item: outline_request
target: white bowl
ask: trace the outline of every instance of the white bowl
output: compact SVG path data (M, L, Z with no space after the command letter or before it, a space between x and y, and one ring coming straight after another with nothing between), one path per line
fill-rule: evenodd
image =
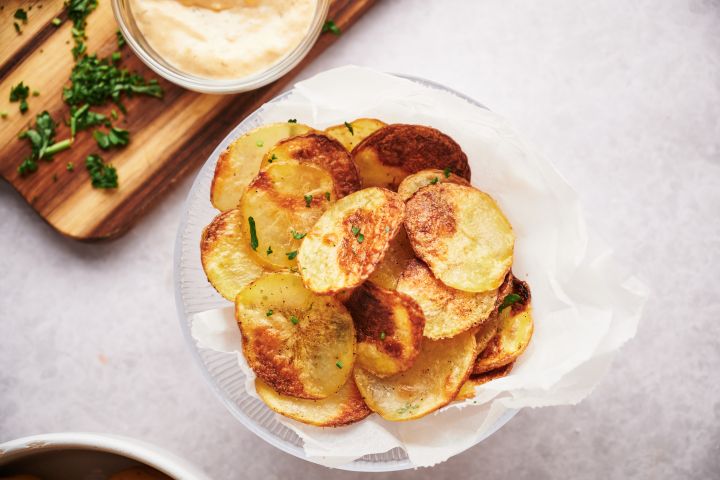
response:
M140 465L151 467L175 479L182 480L211 480L205 474L184 460L151 444L125 437L105 434L68 432L44 434L26 437L0 444L0 475L11 469L12 463L21 462L28 470L14 473L22 473L40 476L44 480L64 479L74 475L83 475L77 478L105 478L104 474L109 475L125 468ZM88 477L92 472L96 472L94 477Z

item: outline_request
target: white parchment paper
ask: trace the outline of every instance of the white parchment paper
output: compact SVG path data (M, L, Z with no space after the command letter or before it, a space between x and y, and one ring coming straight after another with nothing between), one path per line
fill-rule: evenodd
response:
M281 421L303 438L305 453L314 461L329 466L339 466L367 454L384 452L397 446L404 449L415 466L431 466L469 448L494 430L497 420L511 410L532 407L576 404L589 394L608 369L615 351L635 334L648 288L613 261L610 250L587 230L575 192L547 161L521 140L502 117L449 92L368 69L350 66L327 71L297 84L288 99L266 105L261 115L267 123L295 118L318 129L362 117L374 117L389 123L412 123L430 125L452 136L467 153L472 171L472 184L495 197L512 224L517 237L513 270L516 276L529 282L532 291L535 332L529 347L508 376L478 387L476 399L455 403L419 420L397 423L387 422L376 415L351 426L333 429L308 426L285 418ZM254 396L253 375L241 354L241 341L230 307L195 315L192 332L200 346L226 352L238 352L238 361L248 376L247 391Z

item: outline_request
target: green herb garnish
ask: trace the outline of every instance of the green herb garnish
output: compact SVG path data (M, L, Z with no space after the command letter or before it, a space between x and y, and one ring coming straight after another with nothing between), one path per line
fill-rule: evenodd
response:
M322 28L322 32L325 33L329 32L335 35L339 35L342 33L340 28L337 26L333 20L327 20L323 26Z
M61 25L62 21L60 18L56 17L51 21L52 25L56 26L56 27Z
M439 179L438 177L433 177L435 178L431 179L430 184L433 185L438 183Z
M72 162L68 162L66 165L66 170L69 172L73 172L74 170L74 163Z
M126 41L121 31L118 29L119 30L116 30L117 46L119 50L120 49L126 44Z
M113 52L111 56L111 61L114 63L116 63L120 61L121 59L121 53L118 51L114 52Z
M341 369L343 368L343 364L342 362L338 360L335 365L336 365L337 368Z
M344 124L351 134L353 137L354 135L354 131L352 125L346 121L345 120Z
M89 110L89 104L85 104L80 107L72 106L70 112L70 125L71 135L74 139L76 133L94 126L103 124L107 127L110 127L110 122L105 115L95 112Z
M273 311L274 310L271 309L267 310L266 315L267 317L268 315L268 317L273 315Z
M330 201L331 197L330 192L325 192L324 196L327 201Z
M294 315L290 317L292 318L290 319L293 324L296 325L299 323L299 319L295 316Z
M68 16L73 23L72 34L75 43L75 47L71 50L75 59L79 58L86 52L86 46L84 42L87 38L85 34L86 22L88 15L98 6L98 0L66 0L65 4L68 12Z
M20 8L15 11L14 16L15 19L21 20L25 23L27 23L27 13L24 9Z
M351 230L353 234L353 235L357 236L360 232L360 228L356 227L357 226L352 226Z
M361 233L357 235L356 239L358 243L363 243L365 236Z
M380 340L384 341L386 337L386 333L385 332L381 332L379 336Z
M121 129L116 127L112 127L107 134L99 130L93 131L93 136L97 142L98 146L103 150L107 150L111 148L118 148L126 146L130 141L129 137L130 133L128 130Z
M260 140L256 141L256 146L258 147L262 147L264 146L264 142L263 140Z
M248 220L250 231L251 240L250 241L251 248L256 252L259 244L257 235L255 221L254 219L251 215L248 219Z
M269 246L266 251L266 255L269 255L273 253L273 251L271 247L272 246Z
M273 155L268 159L268 163L271 163L278 158L277 157L275 154L271 154Z
M116 169L112 166L103 162L102 158L98 155L92 154L85 159L85 165L91 177L91 183L94 188L111 189L118 187L118 179Z
M504 298L498 310L500 312L523 299L520 295L513 293L511 293Z
M27 97L28 98L30 91L29 86L24 85L24 82L20 82L19 84L11 88L9 98L10 102L20 102L19 109L21 113L25 113L28 109Z
M449 177L451 173L451 169L450 167L446 167L443 171L445 178L449 178Z
M291 123L297 123L297 119L288 119L288 121L286 122Z
M361 232L359 227L355 226L352 226L351 229L352 232L359 244L363 242L365 237L364 236Z
M70 147L72 142L68 139L58 142L54 142L56 124L52 119L46 110L36 116L36 124L34 129L29 129L21 133L19 139L27 139L30 143L32 151L30 156L26 157L18 168L18 172L22 175L26 175L37 170L37 161L41 159L50 160L53 155Z
M13 25L15 30L18 35L22 34L22 31L19 24L17 22L13 22Z
M403 415L407 413L412 413L412 411L417 409L420 406L418 404L414 404L406 403L405 406L397 410L397 414L399 415Z
M291 231L293 238L299 240L304 238L307 234L308 233L301 233L294 231L296 230L291 230Z
M296 251L287 252L286 255L289 261L295 259L298 253L297 249Z
M307 207L309 208L311 205L313 197L313 195L305 195L304 198L306 206Z

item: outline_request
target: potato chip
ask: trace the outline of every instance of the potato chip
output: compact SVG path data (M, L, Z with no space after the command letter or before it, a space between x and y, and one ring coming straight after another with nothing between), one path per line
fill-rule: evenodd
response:
M465 382L458 393L455 399L458 401L467 400L475 397L475 387L489 382L493 380L507 376L513 368L514 363L510 363L502 367L480 374L472 374Z
M451 338L440 340L423 339L421 351L410 369L402 373L385 378L377 377L361 367L356 367L354 374L356 384L368 406L387 420L401 421L419 418L440 408L453 400L469 374L476 354L476 348L474 332L468 331Z
M427 169L408 176L402 181L398 187L398 193L405 202L410 198L420 189L426 186L441 183L454 183L469 186L470 184L467 180L449 171L445 171L434 169Z
M340 198L360 189L360 181L356 167L349 154L346 150L337 140L318 132L312 132L306 134L293 137L280 141L264 156L261 169L273 164L284 162L288 160L309 163L322 167L330 173L334 181L338 197Z
M353 292L346 304L353 318L356 331L357 345L356 365L361 366L378 377L386 377L409 369L420 351L423 328L425 321L420 309L413 300L402 294L379 287L367 281Z
M367 118L361 118L342 124L327 128L325 133L339 141L348 151L352 151L352 149L368 136L387 124L379 120Z
M501 285L512 264L515 237L510 224L492 198L488 195L474 188L450 183L425 186L408 200L405 223L405 227L412 246L417 256L429 266L436 278L452 288L469 292L484 292L496 289Z
M417 125L393 124L381 128L365 139L353 149L353 159L358 167L363 187L379 186L395 190L403 179L410 174L429 168L446 169L470 181L470 168L465 154L454 140L440 131L430 127Z
M210 283L223 297L233 302L239 291L263 273L263 268L253 261L250 249L250 242L243 232L241 226L243 219L241 212L235 209L220 214L204 229L201 240L201 259L204 271Z
M286 395L279 394L260 379L256 378L255 384L256 390L261 399L274 411L282 415L307 424L323 427L334 427L346 425L362 420L372 413L363 400L351 376L342 388L337 392L323 399L314 400L298 398Z
M369 277L367 281L389 290L395 290L401 275L410 261L415 258L415 254L411 247L404 228L405 227L401 227L397 235L390 243L388 250L383 258Z
M233 142L220 156L217 162L211 188L211 201L214 207L221 211L225 211L236 208L248 184L257 175L264 155L280 140L307 132L312 129L306 125L294 123L276 123L262 126L245 134Z
M264 275L242 290L237 296L235 312L242 336L243 353L249 365L258 376L278 393L301 398L316 399L325 398L339 391L349 377L353 369L355 350L355 332L352 319L346 308L332 297L315 295L304 287L300 276L290 273L273 273Z
M307 287L314 292L324 294L338 292L355 287L366 280L382 259L389 246L390 241L396 236L403 220L405 207L397 194L381 188L369 188L354 193L337 201L332 207L323 214L307 235L299 249L298 260L299 270Z
M253 257L264 266L277 270L296 268L298 251L304 237L335 199L333 180L329 173L316 165L294 161L287 161L280 163L273 163L259 173L248 187L240 202L240 209L244 218L242 225L245 234L251 241Z
M420 307L426 320L423 335L428 338L437 339L451 337L482 324L495 312L498 293L497 289L486 292L476 293L466 292L449 287L437 279L426 265L419 260L415 259L408 263L397 285L397 291L405 294L412 298Z

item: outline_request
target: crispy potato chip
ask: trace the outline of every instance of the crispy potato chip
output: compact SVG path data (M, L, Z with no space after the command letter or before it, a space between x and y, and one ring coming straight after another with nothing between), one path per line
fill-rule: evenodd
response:
M445 171L434 169L427 169L408 176L402 181L398 187L398 193L405 202L414 195L419 189L429 185L434 185L440 183L454 183L469 186L470 184L467 180L449 171Z
M410 369L402 373L385 378L377 377L359 366L355 368L354 377L359 390L368 406L387 420L401 421L419 418L438 409L453 400L470 372L476 353L474 332L468 331L449 339L437 340L423 339L421 352Z
M470 168L465 154L454 140L440 131L430 127L417 125L393 124L381 128L365 139L353 149L353 159L358 167L363 187L379 186L395 190L403 179L410 174L429 168L447 169L470 181Z
M307 287L318 294L335 293L355 287L366 280L382 259L389 246L390 241L395 237L402 223L405 208L404 204L396 194L387 190L378 188L369 188L354 193L337 201L331 208L324 213L310 231L300 247L298 257L300 272Z
M349 377L353 368L355 349L355 332L351 316L343 305L332 297L315 295L304 287L300 276L290 273L274 273L264 275L242 290L236 298L236 318L241 329L243 353L249 365L260 378L279 393L296 397L314 399L325 398L339 391Z
M409 261L415 258L415 254L411 247L404 228L402 226L395 238L391 241L388 249L382 260L368 278L369 282L389 290L396 290L400 276L405 269Z
M492 198L488 195L471 187L449 183L443 183L423 188L408 200L405 227L415 254L427 264L438 279L450 287L469 292L483 292L499 288L513 262L514 234L510 224Z
M342 197L360 189L360 181L356 167L349 154L343 146L336 140L321 133L312 132L283 140L276 144L264 157L261 168L265 168L270 164L283 162L288 160L311 163L323 168L329 172L334 180L338 197Z
M225 211L236 208L248 184L257 175L264 155L279 141L285 138L308 132L312 129L306 125L294 123L276 123L262 126L245 134L233 142L220 156L217 162L211 188L211 202L217 210Z
M242 225L246 238L250 239L253 257L263 265L276 270L295 267L297 262L296 257L303 238L335 199L333 180L329 173L316 165L294 161L288 161L280 163L273 163L259 173L248 187L240 202L240 209L244 218Z
M386 377L409 369L420 351L423 328L425 321L418 305L410 298L400 293L388 290L366 282L353 292L346 304L353 318L356 330L357 348L356 365L361 366L378 377Z
M255 385L257 393L270 409L282 415L307 424L324 427L334 427L346 425L359 421L372 413L363 400L351 376L338 392L320 400L300 399L295 397L279 394L260 379L256 378Z
M242 231L241 225L244 220L239 210L229 210L218 215L213 220L203 231L200 248L202 265L208 280L221 295L232 302L239 291L263 273L263 268L253 261L249 239Z
M516 360L526 349L531 339L533 332L533 323L530 302L530 292L527 284L513 277L513 288L512 293L504 298L500 307L497 332L488 344L478 356L473 367L473 374L481 374L504 366ZM507 304L514 301L511 305Z
M455 399L458 401L467 400L475 397L475 387L496 379L504 377L508 375L514 366L514 362L497 369L486 372L478 375L472 374L465 382L458 393Z
M368 136L387 124L377 119L361 118L348 123L327 128L325 133L339 141L348 151L352 151L352 149Z
M486 292L474 293L461 291L447 286L436 278L425 264L419 260L413 259L407 265L397 285L397 291L407 295L417 302L421 309L426 320L423 335L428 338L437 339L451 337L482 324L495 312L498 293L497 289Z

